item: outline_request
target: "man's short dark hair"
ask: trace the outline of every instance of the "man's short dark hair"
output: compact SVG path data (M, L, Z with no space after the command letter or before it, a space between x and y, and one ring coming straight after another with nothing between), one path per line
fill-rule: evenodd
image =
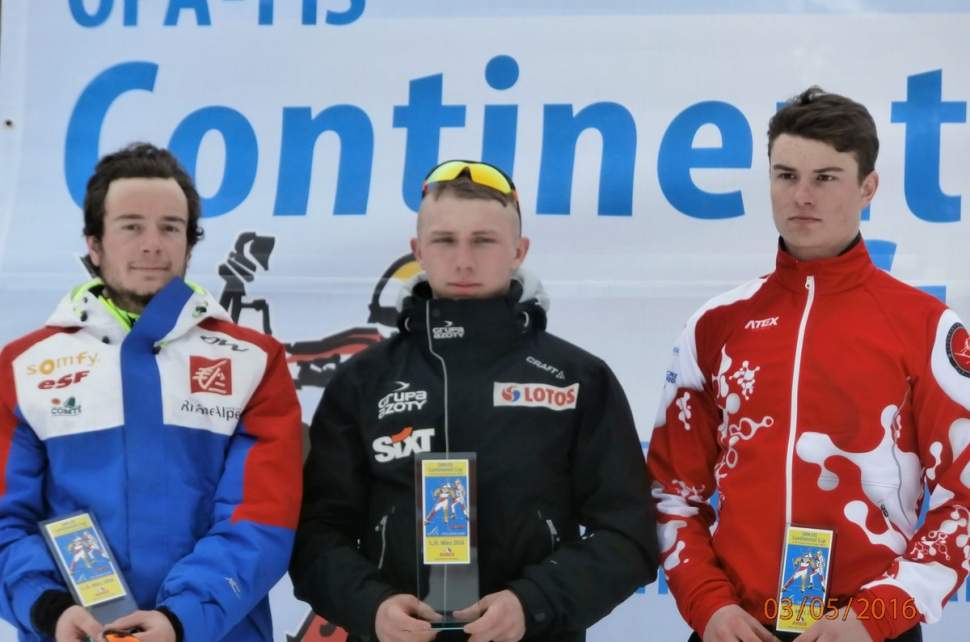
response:
M84 218L83 234L101 240L104 232L105 199L111 182L118 179L131 178L151 178L174 179L185 194L188 208L188 218L186 232L188 249L192 248L204 235L199 223L201 212L200 198L192 179L174 156L167 150L148 143L133 143L118 151L103 157L98 163L93 174L88 182L83 206Z
M846 97L826 92L817 86L812 86L786 102L769 121L768 134L768 151L770 156L773 145L778 136L786 134L827 143L839 152L852 152L858 164L860 182L874 170L879 144L875 123L866 107Z
M428 186L428 193L426 197L436 201L443 195L447 194L460 199L475 200L494 200L505 206L513 205L517 213L519 232L522 227L521 214L516 197L512 194L506 194L487 186L476 183L467 176L460 176L455 179L447 181L433 183Z

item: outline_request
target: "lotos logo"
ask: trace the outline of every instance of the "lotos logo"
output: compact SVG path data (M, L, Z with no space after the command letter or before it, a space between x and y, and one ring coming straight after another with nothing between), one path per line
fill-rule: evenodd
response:
M435 434L435 428L428 428L416 430L409 426L394 435L379 437L372 442L376 461L382 463L405 458L417 453L427 452L431 451L431 439Z
M512 384L503 388L501 394L504 401L514 402L519 400L522 396L520 391L517 385Z
M955 323L948 332L946 340L946 349L948 358L952 366L963 376L970 378L970 335L965 327L959 323Z
M398 388L381 399L378 404L378 419L382 419L386 416L402 412L421 410L427 401L427 392L423 390L417 390L413 391L409 390L411 383L397 381Z
M38 363L27 366L26 371L27 375L37 375L35 374L49 375L61 368L73 366L85 366L92 367L98 363L99 359L99 353L89 353L85 351L81 351L75 355L70 355L53 358L45 358Z
M191 393L204 392L228 396L232 394L231 360L227 358L212 360L198 356L190 356L190 367Z
M37 388L45 390L56 389L60 389L68 387L74 384L78 383L89 375L91 371L83 370L71 374L65 375L57 379L46 379L39 382Z
M432 328L432 335L435 340L454 339L460 339L464 337L464 328L460 326L454 326L452 321L444 320L444 326L441 326Z
M72 396L62 403L60 399L56 398L51 400L52 407L50 413L53 416L77 416L81 414L82 408L76 401L75 397Z
M494 406L542 407L558 411L576 408L580 383L562 387L538 383L509 383L495 382L493 390L493 402Z

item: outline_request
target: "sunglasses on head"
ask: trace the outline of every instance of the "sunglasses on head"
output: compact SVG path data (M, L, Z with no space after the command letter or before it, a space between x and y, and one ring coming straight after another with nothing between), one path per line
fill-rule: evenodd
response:
M432 169L427 175L422 185L422 196L426 196L432 184L451 181L466 175L474 183L492 188L501 193L512 196L517 209L519 208L517 192L515 186L510 177L497 167L483 162L460 160L450 160L441 163Z

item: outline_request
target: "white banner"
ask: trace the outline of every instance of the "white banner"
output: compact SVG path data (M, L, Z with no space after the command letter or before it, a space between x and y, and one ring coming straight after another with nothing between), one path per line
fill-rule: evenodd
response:
M80 198L97 157L137 139L172 147L197 178L204 201L206 237L194 251L189 277L218 294L231 284L243 284L246 293L223 301L242 322L271 332L286 344L308 421L336 363L393 331L391 319L423 175L439 158L485 158L513 173L522 199L525 232L534 241L527 265L542 278L552 298L549 329L608 360L630 396L644 443L649 440L670 345L690 313L709 297L772 269L776 238L770 215L765 129L778 103L814 83L867 104L879 126L881 187L861 228L880 266L946 300L966 321L970 316L969 244L970 142L966 103L970 96L970 13L947 2L901 3L914 13L848 12L766 13L757 1L720 14L720 2L699 2L678 14L665 12L661 2L608 2L584 16L569 2L516 2L503 9L453 8L454 3L287 0L66 0L55 2L4 1L0 37L0 295L7 302L0 320L0 342L38 327L65 291L83 279ZM688 633L662 580L634 596L591 631L592 642L620 639L686 640ZM285 579L272 593L277 640L336 640L339 634L311 619ZM924 628L927 641L963 639L970 622L970 584L958 592L940 624ZM0 640L13 639L13 630L0 623Z

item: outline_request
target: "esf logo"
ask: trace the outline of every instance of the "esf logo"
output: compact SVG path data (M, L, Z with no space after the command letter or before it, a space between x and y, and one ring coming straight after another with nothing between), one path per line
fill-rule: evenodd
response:
M92 367L98 363L99 357L97 353L89 353L84 350L75 355L70 355L54 358L46 358L36 364L28 365L25 372L29 375L37 375L35 374L49 375L61 368L73 366L85 366Z
M380 463L386 463L391 461L405 458L418 453L429 452L431 448L431 440L435 433L435 428L428 428L415 430L411 427L406 427L395 435L379 437L373 441L372 446L375 453L375 460Z
M464 337L465 329L461 326L454 326L452 321L446 321L444 326L441 326L432 328L432 335L435 340L460 339Z
M60 389L68 387L74 384L78 383L89 375L91 371L83 370L71 374L65 375L57 379L47 379L40 381L37 387L44 390L56 389Z
M422 409L427 400L427 392L423 390L417 390L413 391L409 390L410 383L397 381L398 388L381 399L378 404L378 419L382 419L386 416L402 412L408 412Z
M579 383L575 383L569 386L560 387L536 383L512 383L494 382L493 399L494 406L542 407L557 411L575 408L578 397Z

